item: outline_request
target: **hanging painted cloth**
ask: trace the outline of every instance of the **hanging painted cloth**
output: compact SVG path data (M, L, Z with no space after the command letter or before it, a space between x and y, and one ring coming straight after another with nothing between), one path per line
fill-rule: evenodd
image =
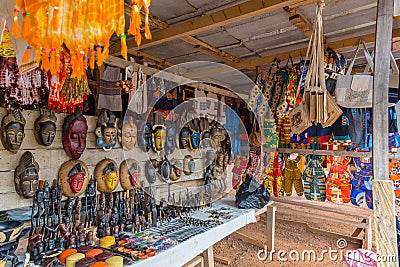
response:
M130 94L129 101L129 109L133 112L137 113L138 114L142 114L146 112L148 107L147 96L147 88L149 85L150 81L146 82L146 76L143 72L141 68L139 68L138 73L137 83L136 90L131 92Z
M98 109L107 109L113 111L122 111L122 105L121 90L116 84L117 81L121 80L120 68L118 68L107 66L102 74L100 81L100 87L98 99Z
M322 166L323 159L321 157L313 155L307 155L306 158L307 165L302 177L304 184L304 194L307 200L311 200L326 201L326 178L324 170Z
M246 168L248 164L248 158L239 154L239 155L236 156L232 170L232 185L233 189L237 189L240 185L244 179L243 180L243 176L246 170Z
M352 159L346 157L344 160L334 159L332 161L328 176L326 180L327 188L326 190L327 200L331 202L337 202L350 203L350 196L351 186L350 182L353 178L352 174L348 171L348 165Z
M276 132L278 136L278 146L284 148L289 148L290 144L290 121L289 116L285 116L281 118L280 118L277 123L276 126Z
M351 193L351 202L353 205L360 206L365 201L369 209L373 209L372 178L373 180L372 172L372 161L368 162L369 159L363 161L359 158L354 158L354 160L357 170L354 174L351 182L352 186Z
M394 181L393 182L395 196L396 198L400 198L400 164L398 160L391 159L389 162L389 174L390 180Z
M302 174L298 166L299 163L302 157L298 155L295 159L291 159L290 157L286 157L285 161L285 165L282 172L284 179L284 189L285 193L288 197L292 195L292 189L294 185L294 187L298 196L302 196L304 192L303 183L301 177L302 179Z

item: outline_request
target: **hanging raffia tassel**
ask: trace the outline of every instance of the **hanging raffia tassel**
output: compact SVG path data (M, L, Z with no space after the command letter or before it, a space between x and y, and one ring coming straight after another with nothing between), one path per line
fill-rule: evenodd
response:
M140 46L142 37L140 33L140 32L136 35L135 36L135 42L136 42L138 46Z
M102 64L103 63L102 58L102 54L101 50L102 50L101 46L97 46L96 48L97 60L97 65L99 68Z
M20 26L18 20L19 9L15 8L14 7L13 17L12 34L14 37L15 38L17 39L19 35L20 30L21 32Z
M151 1L152 0L143 0L144 7L145 13L145 28L144 26L145 34L145 38L147 39L151 39L152 37L150 29L149 18L149 9Z
M123 59L127 60L127 51L126 36L125 34L121 34L120 36L121 42L121 55L125 58Z
M24 15L24 19L21 33L21 37L25 39L27 39L27 36L32 33L31 29L32 17L30 12L25 12Z
M89 65L90 69L94 70L92 69L94 69L95 57L95 53L94 46L92 43L90 46L90 58Z
M84 56L83 61L84 66L83 64L83 66L86 71L88 67L88 57L86 56Z
M49 51L43 48L42 51L43 51L42 58L42 69L46 71L49 71L50 67L49 58Z
M32 47L28 46L27 45L27 49L26 49L22 58L22 62L24 63L28 63L29 61L30 60Z
M41 56L42 54L40 49L34 51L36 52L35 58L35 62L39 64L41 60Z
M60 69L61 63L60 54L62 50L62 48L60 48L56 53L56 73L60 73Z
M137 36L140 35L140 27L142 23L140 15L140 7L138 4L138 2L133 2L132 5L132 9L130 22L130 26L128 30L128 33L134 36L135 36L135 40L138 46L139 45L140 45L141 40L142 39Z
M56 60L56 49L54 48L52 48L50 52L50 63L49 61L50 66L50 70L51 74L55 74L57 73Z

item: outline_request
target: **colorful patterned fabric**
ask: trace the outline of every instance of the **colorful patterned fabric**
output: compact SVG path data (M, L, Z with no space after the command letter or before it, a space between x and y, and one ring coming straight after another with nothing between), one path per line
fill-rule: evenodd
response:
M348 165L350 161L350 158L346 158L341 161L338 159L334 159L330 168L330 170L326 180L327 188L326 192L327 196L327 200L331 202L337 202L350 203L350 193L351 187L350 180L354 178L348 170Z
M284 179L282 173L282 167L280 162L280 158L278 154L279 153L274 153L271 160L272 166L268 168L268 173L267 178L268 179L264 180L264 185L266 185L266 187L272 186L272 193L273 193L275 197L280 197L284 195L284 191L283 187Z
M368 208L373 209L372 181L373 178L372 173L372 161L368 162L365 160L363 161L359 158L354 158L354 160L357 170L354 174L351 182L352 186L351 193L351 203L356 206L361 206L365 201Z
M313 155L308 155L306 158L307 165L302 177L304 184L304 194L307 200L311 200L326 201L326 178L324 170L321 164L323 160L321 157Z
M392 180L393 181L394 191L396 198L399 198L400 196L400 165L399 161L395 160L390 160L389 165L389 174L390 180Z
M294 187L298 196L302 196L304 192L304 190L302 180L302 174L298 166L299 163L301 159L301 156L298 156L294 159L286 158L285 162L285 166L282 173L284 178L284 189L285 193L288 197L292 195L292 189L294 185Z

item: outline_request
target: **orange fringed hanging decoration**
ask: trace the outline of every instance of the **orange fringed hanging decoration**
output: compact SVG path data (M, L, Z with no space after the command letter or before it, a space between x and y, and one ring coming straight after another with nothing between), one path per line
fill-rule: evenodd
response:
M92 43L90 46L90 61L89 63L90 69L94 70L92 69L94 69L95 59L95 53L94 46Z
M147 39L151 39L152 37L150 29L149 20L149 9L151 1L152 0L142 0L143 2L144 9L145 13L145 29L144 27L145 33L145 38Z
M21 30L21 28L19 24L18 17L20 10L24 9L24 4L22 0L15 0L14 3L13 17L12 34L14 38L18 38Z
M142 23L140 15L141 3L141 1L139 0L132 2L131 18L130 19L130 26L128 30L128 34L135 36L135 40L138 46L140 45L141 41L141 37L140 28Z
M118 17L115 33L120 37L121 45L121 55L125 58L123 59L127 59L127 48L125 30L125 23L124 4L124 0L117 0L116 13L115 15L117 19Z
M28 46L27 45L27 49L26 49L22 58L22 62L25 63L29 63L29 58L30 60L31 55L30 53L32 49L32 47Z

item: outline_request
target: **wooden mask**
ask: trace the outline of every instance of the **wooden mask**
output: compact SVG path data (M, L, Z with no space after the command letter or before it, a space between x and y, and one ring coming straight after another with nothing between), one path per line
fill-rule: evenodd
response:
M86 119L83 115L79 107L75 112L75 113L70 115L66 117L63 123L62 132L62 141L64 149L67 155L73 159L79 159L83 153L86 147L86 140L88 127L87 124Z
M27 151L21 157L19 164L16 168L14 174L14 181L16 192L21 196L25 198L31 198L35 196L36 191L38 187L39 174L39 165L35 160L31 152Z
M170 125L166 127L166 134L165 149L164 149L167 155L169 155L173 153L176 147L176 128L172 125Z
M183 127L180 132L179 139L179 144L181 149L184 149L189 147L190 139L190 131L188 127Z
M106 158L99 162L96 166L94 172L94 176L97 182L97 188L99 192L104 193L109 193L113 191L118 185L119 180L118 171L117 165L115 161Z
M155 125L154 127L153 125L152 139L153 149L155 152L159 152L163 150L165 145L166 135L166 131L165 126L161 125Z
M70 160L63 163L59 170L58 175L59 179L63 188L63 195L67 197L72 198L77 197L84 193L88 185L89 177L89 172L87 167L85 163L79 160Z
M6 150L16 154L21 146L22 143L25 136L24 127L26 122L21 112L17 110L13 110L15 111L10 111L7 115L3 117L1 127L1 141Z
M41 110L40 112L40 116L36 119L34 125L35 129L34 134L35 132L35 137L38 143L39 144L43 146L49 146L53 143L56 133L56 123L57 119L53 111Z
M106 109L102 109L98 117L97 123L96 134L98 138L97 139L97 145L107 151L111 150L115 145L117 141L117 129L116 118L114 114L110 111Z
M146 122L147 123L142 123L139 128L138 140L138 144L142 151L147 152L149 151L152 146L152 127L150 123Z
M172 171L170 176L170 180L175 181L179 180L182 174L182 162L178 160L174 160L173 162L172 160Z
M191 175L194 171L195 167L195 163L192 157L193 156L187 155L184 157L183 164L183 171L185 174L186 175Z
M146 178L149 183L150 184L156 183L155 182L158 174L157 172L158 168L158 164L157 160L153 159L149 159L146 163L145 168L146 166Z
M124 190L130 190L136 188L140 185L141 171L140 165L138 161L133 159L126 159L121 163L120 168L120 175L121 185Z
M131 150L135 147L137 140L138 130L136 124L135 125L133 116L128 116L126 114L124 120L120 120L120 126L118 132L118 137L122 147L123 147L123 150L127 151Z

